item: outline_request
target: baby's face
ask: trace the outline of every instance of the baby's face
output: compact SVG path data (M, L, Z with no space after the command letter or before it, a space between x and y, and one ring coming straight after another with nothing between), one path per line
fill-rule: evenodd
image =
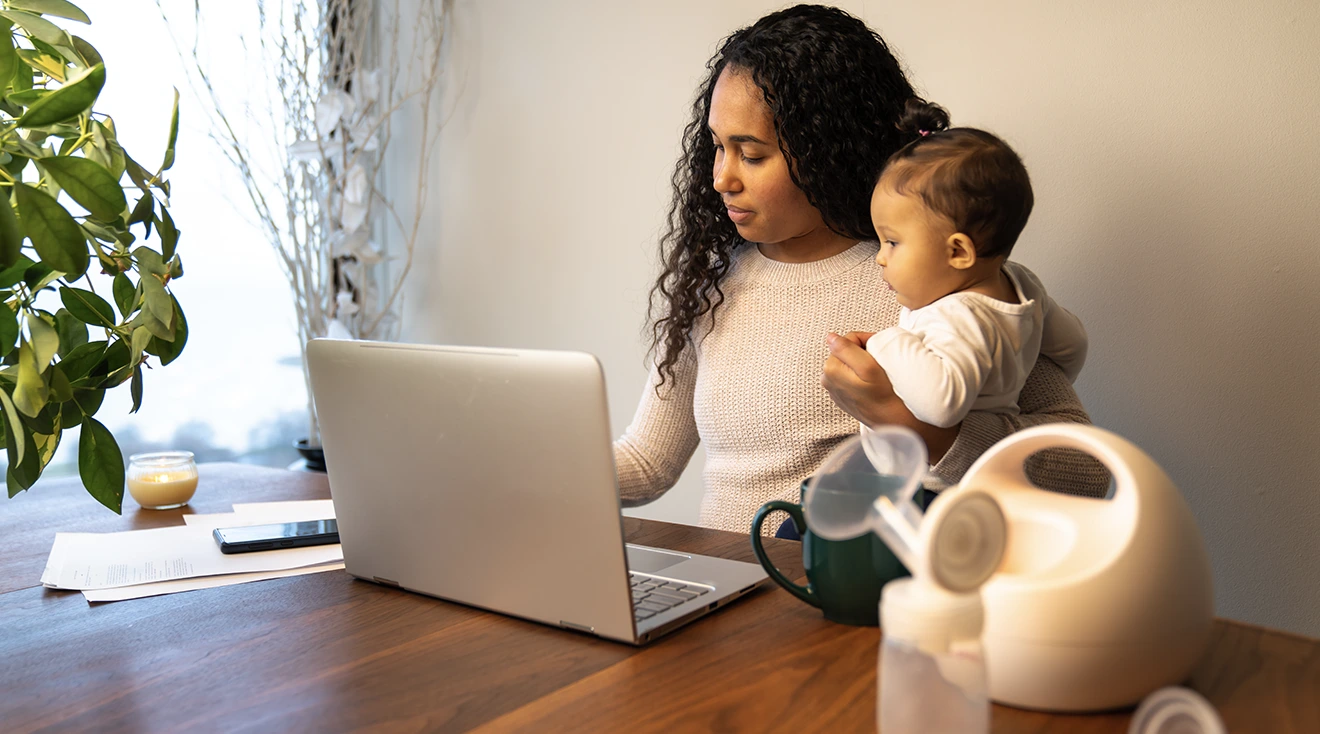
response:
M871 217L882 245L875 261L884 268L884 278L902 306L913 310L926 306L951 292L949 282L958 275L949 262L951 253L947 241L954 232L953 226L943 218L928 211L916 195L898 195L882 183L872 192Z

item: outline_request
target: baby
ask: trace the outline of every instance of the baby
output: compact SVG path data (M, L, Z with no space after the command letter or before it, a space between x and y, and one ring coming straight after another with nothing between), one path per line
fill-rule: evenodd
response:
M1056 362L1070 380L1075 380L1085 361L1088 339L1079 319L1049 298L1038 277L1021 265L1007 259L1034 206L1029 176L1017 154L1003 141L984 131L967 128L947 129L949 117L941 107L912 99L900 126L916 138L889 159L872 194L871 215L882 246L875 260L884 268L884 279L902 307L898 325L873 334L865 347L886 372L896 394L920 421L945 428L960 423L971 410L1018 413L1018 394L1041 353Z

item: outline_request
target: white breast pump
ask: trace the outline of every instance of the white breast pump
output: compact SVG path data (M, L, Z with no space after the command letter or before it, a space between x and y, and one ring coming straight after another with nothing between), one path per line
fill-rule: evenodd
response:
M1075 424L1049 424L1015 433L992 447L969 469L959 486L943 491L923 515L913 500L928 469L924 443L907 428L883 427L839 446L809 485L803 505L810 530L826 539L845 539L873 531L880 535L921 584L958 595L979 590L984 610L982 640L990 698L1000 703L1030 709L1075 712L1109 709L1133 704L1156 689L1183 681L1204 652L1214 615L1210 564L1196 522L1178 490L1155 462L1129 441L1103 429ZM1027 478L1023 466L1032 453L1055 447L1079 449L1094 456L1112 472L1116 488L1110 500L1069 496L1036 488ZM869 470L874 482L858 479Z

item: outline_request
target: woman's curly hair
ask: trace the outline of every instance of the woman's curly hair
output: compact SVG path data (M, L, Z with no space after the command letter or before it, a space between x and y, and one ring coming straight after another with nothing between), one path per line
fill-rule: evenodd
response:
M714 88L722 71L730 66L748 74L763 94L771 113L780 148L789 164L790 175L833 232L863 240L876 238L869 214L870 193L887 158L909 140L896 126L913 91L898 62L883 40L860 20L839 9L815 5L800 5L770 14L727 37L707 65L708 75L699 88L683 136L682 153L672 176L673 196L661 245L662 272L651 291L648 315L660 377L656 390L674 376L674 370L699 318L714 313L725 297L719 285L731 266L735 249L744 243L728 216L713 180L714 144L707 125Z

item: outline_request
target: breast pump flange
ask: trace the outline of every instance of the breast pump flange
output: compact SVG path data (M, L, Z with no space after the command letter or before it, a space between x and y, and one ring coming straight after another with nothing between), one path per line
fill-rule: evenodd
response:
M809 527L824 538L843 539L871 530L880 534L910 570L951 591L968 592L979 586L985 610L983 640L991 700L1016 707L1059 712L1097 711L1131 705L1158 688L1183 682L1204 652L1213 619L1212 575L1204 544L1189 507L1164 471L1134 444L1107 430L1076 424L1047 424L1015 433L993 446L968 470L960 484L943 492L924 516L913 500L928 469L923 442L906 428L884 427L840 446L809 485L803 505ZM1025 463L1034 453L1051 448L1077 449L1096 457L1114 476L1114 491L1108 500L1066 495L1037 488L1026 476ZM855 480L863 453L883 481L880 495L863 499L866 483Z

